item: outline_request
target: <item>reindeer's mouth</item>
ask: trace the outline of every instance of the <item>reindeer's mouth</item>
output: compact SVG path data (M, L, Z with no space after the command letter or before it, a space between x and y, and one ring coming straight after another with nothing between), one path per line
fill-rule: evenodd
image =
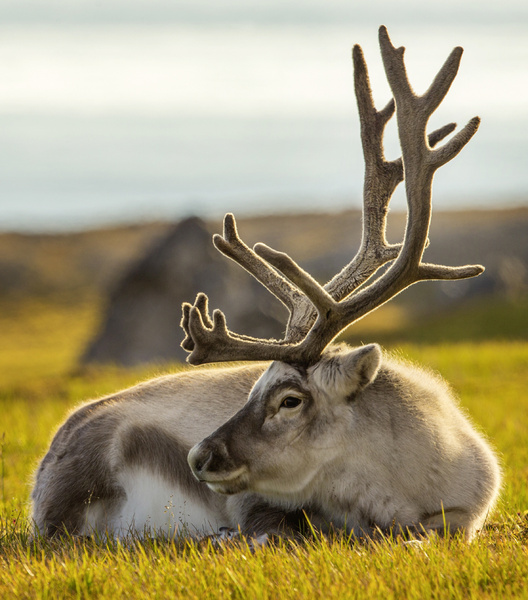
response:
M229 472L201 472L199 479L200 481L206 483L209 488L214 492L229 495L238 493L247 490L249 479L249 474L247 466L244 465L233 471Z

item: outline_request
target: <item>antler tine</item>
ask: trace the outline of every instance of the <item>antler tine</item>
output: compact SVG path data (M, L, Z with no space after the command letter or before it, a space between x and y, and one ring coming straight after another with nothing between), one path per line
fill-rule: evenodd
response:
M299 294L297 290L276 271L273 269L251 250L241 239L238 234L235 217L230 212L224 216L224 233L223 237L217 234L213 235L213 243L218 250L241 266L257 279L261 283L273 294L292 312Z
M359 45L355 45L352 54L354 69L354 86L360 119L362 147L365 163L365 171L363 197L363 231L361 245L354 259L324 287L337 300L344 298L365 281L385 263L396 258L401 246L388 244L385 234L389 202L397 185L403 180L403 169L400 161L386 161L383 150L383 136L386 125L394 113L395 105L392 99L381 112L375 109L367 68L362 50Z
M203 293L198 293L194 305L186 302L182 303L182 319L180 324L186 335L184 339L181 343L181 347L188 352L193 352L196 346L192 331L196 338L196 331L197 323L200 323L200 327L205 331L214 332L218 336L218 328L220 323L230 339L246 340L254 342L256 339L250 336L230 332L225 325L225 316L222 311L216 309L213 313L213 319L209 318L208 299L207 295ZM203 342L205 338L203 335L197 337Z
M200 313L202 322L207 329L211 329L214 325L209 316L208 307L208 298L204 293L199 293L196 298L194 305L186 302L182 303L182 318L180 325L186 334L184 339L181 344L181 347L185 350L190 352L194 350L195 346L195 343L190 332L190 313L192 308L196 308Z
M191 353L188 358L189 362L196 365L211 362L230 360L262 360L262 341L248 336L232 335L227 328L224 314L219 309L213 312L212 327L206 326L203 320L201 311L195 306L189 308L188 332L194 343Z
M315 319L315 312L312 317L313 308L307 299L300 294L298 289L293 286L278 272L262 259L242 241L238 234L234 215L227 213L224 218L224 233L223 237L217 234L213 235L213 243L219 251L241 266L252 275L285 305L289 312L289 317L285 335L285 340L292 342L302 339ZM236 337L245 337L231 334Z
M424 134L426 125L431 115L445 96L457 72L462 53L461 47L454 49L440 70L429 90L421 97L415 95L408 81L403 58L404 48L395 49L390 40L386 28L382 26L379 33L381 52L387 77L395 98L397 109L397 122L405 174L405 181L408 206L408 218L403 248L396 262L408 265L406 271L419 268L424 249L426 245L430 220L432 184L434 172L443 164L455 156L470 139L477 129L480 121L478 117L471 120L466 127L442 148L433 151L426 142Z

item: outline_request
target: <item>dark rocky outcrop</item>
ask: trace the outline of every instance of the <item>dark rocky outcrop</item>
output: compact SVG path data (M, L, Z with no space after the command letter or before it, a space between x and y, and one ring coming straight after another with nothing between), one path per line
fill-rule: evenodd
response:
M180 222L152 247L150 251L126 273L111 295L106 315L100 331L84 353L83 362L115 363L125 365L172 360L184 360L187 354L179 347L184 335L180 327L182 301L193 301L199 291L207 293L212 308L219 308L226 314L228 325L233 331L259 337L281 336L287 314L281 304L244 271L219 253L211 243L211 233L202 220L193 217Z

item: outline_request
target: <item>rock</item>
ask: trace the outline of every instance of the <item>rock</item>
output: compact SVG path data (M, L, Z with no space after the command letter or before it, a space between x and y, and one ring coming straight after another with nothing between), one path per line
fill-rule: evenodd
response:
M226 315L229 328L239 333L260 337L281 337L287 318L287 312L276 299L242 269L217 251L211 242L211 233L201 219L193 217L179 223L151 248L149 252L126 273L111 295L105 317L100 331L89 345L82 358L82 363L112 363L129 366L145 363L185 360L187 353L179 347L184 335L180 327L182 301L192 302L198 292L203 291L208 295L211 309L220 308Z

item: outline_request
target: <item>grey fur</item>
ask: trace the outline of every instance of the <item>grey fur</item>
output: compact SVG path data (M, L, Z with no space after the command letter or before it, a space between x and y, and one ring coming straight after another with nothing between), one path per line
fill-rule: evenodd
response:
M71 416L55 435L49 450L39 466L36 476L36 484L32 493L34 522L41 533L50 535L60 531L66 530L72 533L80 533L85 507L93 502L104 502L109 511L123 496L123 492L117 483L108 465L107 454L113 434L118 422L116 416L110 409L115 398L110 397L82 407Z
M190 451L189 462L197 478L207 483L214 490L245 499L244 492L251 492L290 511L307 510L312 518L324 526L346 527L357 535L371 535L377 530L444 531L444 524L452 532L461 531L469 540L483 524L496 499L500 484L500 471L496 457L460 410L445 383L437 377L386 356L382 359L376 344L353 350L344 345L329 348L318 363L309 369L306 377L292 383L296 371L283 363L274 363L254 387L244 408L215 432ZM302 408L291 419L280 405L281 398L300 391L304 401ZM248 500L234 501L239 510Z
M218 511L219 497L196 481L189 469L186 458L189 448L240 408L252 385L264 369L262 365L255 364L250 367L202 371L158 378L100 400L83 405L72 413L56 433L48 451L37 469L32 496L34 525L42 534L51 535L64 530L74 534L87 532L85 526L89 507L100 506L100 525L104 530L113 516L119 513L127 498L119 477L125 468L141 466L152 471L185 494L191 503L198 503L213 511ZM204 402L204 396L213 390L218 393L218 401ZM196 426L194 433L187 423L188 417Z

